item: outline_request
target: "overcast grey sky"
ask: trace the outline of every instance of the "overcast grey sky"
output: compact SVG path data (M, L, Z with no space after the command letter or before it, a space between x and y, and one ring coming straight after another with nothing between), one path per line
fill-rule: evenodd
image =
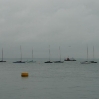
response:
M86 58L87 47L86 47L88 44L89 52L89 58L92 58L92 49L94 44L95 52L95 57L99 59L99 6L99 0L0 0L0 51L4 49L4 57L9 58L20 57L20 46L21 44L23 57L31 57L32 51L32 47L34 51L34 57L39 58L44 58L48 57L48 48L50 44L51 56L53 58L58 58L59 56L59 45L61 49L61 54L62 58L66 57L69 55L70 57L79 58ZM0 58L1 56L1 52L0 52Z

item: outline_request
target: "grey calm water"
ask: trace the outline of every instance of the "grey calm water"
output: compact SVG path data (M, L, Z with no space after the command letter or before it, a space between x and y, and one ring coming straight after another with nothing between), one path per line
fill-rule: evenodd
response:
M1 63L0 64L0 99L99 99L99 62L96 64L80 64L80 62L79 61L73 62L58 63L46 64L42 62L32 63L15 64L10 61L11 62ZM25 78L22 78L21 75L22 72L27 72L29 73L29 77Z

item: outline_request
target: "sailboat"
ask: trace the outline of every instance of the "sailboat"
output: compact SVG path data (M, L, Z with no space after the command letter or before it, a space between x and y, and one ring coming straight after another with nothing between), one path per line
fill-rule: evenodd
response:
M32 51L32 60L31 61L27 61L27 63L35 63L37 61L33 61L33 48Z
M2 50L2 60L0 62L7 62L3 60L3 47Z
M94 45L93 47L93 61L89 61L92 63L98 63L94 61Z
M49 46L49 61L44 62L47 63L54 63L50 61L50 44Z
M92 62L88 61L88 45L87 47L87 61L81 62L81 64L90 64Z
M24 63L26 62L22 61L22 54L21 47L20 45L20 50L21 56L20 61L12 62L15 63Z
M61 55L60 46L59 48L60 56L60 60L58 61L54 61L54 63L63 63L63 61L61 61Z

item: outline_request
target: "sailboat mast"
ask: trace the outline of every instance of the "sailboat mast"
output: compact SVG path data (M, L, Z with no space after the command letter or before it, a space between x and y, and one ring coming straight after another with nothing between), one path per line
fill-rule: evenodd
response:
M94 45L93 47L93 62L94 60Z
M32 61L33 59L33 48L32 50Z
M3 47L2 49L2 62L3 60Z
M49 46L49 62L50 60L50 44Z
M88 44L87 46L87 62L88 60Z
M60 62L61 60L61 54L60 47L59 45L59 49L60 57Z
M20 45L20 49L21 57L21 62L22 60L22 54L21 47Z

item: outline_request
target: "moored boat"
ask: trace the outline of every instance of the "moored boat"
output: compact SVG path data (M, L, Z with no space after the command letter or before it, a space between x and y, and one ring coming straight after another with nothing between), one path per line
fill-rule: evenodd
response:
M61 56L60 45L59 47L60 59L59 61L54 61L54 63L63 63L65 61L61 61Z
M94 61L94 45L93 48L93 60L89 62L94 63L98 63Z
M37 62L33 60L33 48L32 51L32 60L28 61L25 62L29 63L33 63Z
M90 64L92 62L88 61L83 61L85 62L79 62L82 64Z
M93 63L97 63L98 62L92 61L89 62Z
M46 63L54 63L50 61L45 61L47 62L43 62Z
M7 62L3 60L3 47L2 50L2 60L0 62Z
M68 59L64 59L64 61L77 61L73 58L66 58Z
M50 44L49 46L49 61L43 62L46 63L54 63L50 61Z
M84 64L90 64L92 62L88 61L88 45L87 47L87 61L81 62L79 63Z
M64 63L64 61L54 61L54 63Z
M20 61L16 61L12 63L24 63L26 62L22 61L22 56L21 45L20 48L21 57Z
M26 63L23 61L15 61L17 62L12 62L15 63Z

